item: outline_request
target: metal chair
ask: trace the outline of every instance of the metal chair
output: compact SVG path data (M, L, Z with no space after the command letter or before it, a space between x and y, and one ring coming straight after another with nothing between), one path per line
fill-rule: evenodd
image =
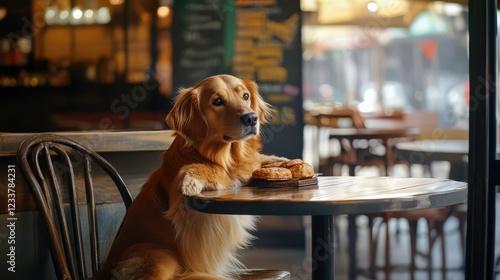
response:
M114 182L120 194L127 210L132 202L132 197L123 180L114 168L101 156L70 139L59 135L49 134L36 134L23 141L18 149L17 158L20 169L31 189L36 206L47 231L48 243L56 274L58 279L85 279L90 277L86 264L90 260L92 270L92 274L100 268L101 251L98 244L98 230L96 220L96 206L91 168L91 162L97 164ZM79 190L75 173L79 167L83 169L84 185L88 218L88 232L83 231L80 219L79 202L82 203L77 194ZM90 242L90 259L85 256L84 235L88 234ZM66 218L65 207L69 203L71 219ZM75 157L78 164L73 164ZM67 202L64 196L68 193Z
M57 279L84 279L91 278L94 273L100 269L101 252L103 248L99 248L99 241L97 225L95 192L92 175L92 162L99 166L111 179L116 185L127 211L133 199L123 180L113 166L97 153L66 137L60 135L44 133L31 136L22 142L17 153L17 160L21 171L31 189L36 206L42 218L47 234L49 247ZM286 271L253 269L245 269L238 272L238 279L247 280L285 280L290 279L290 273ZM83 190L77 183L82 182L77 177L82 174L84 183L83 188L87 205L88 223L88 232L82 226L80 218L79 204L86 202L79 199L78 193ZM84 247L84 235L89 236L90 250ZM69 220L65 214L65 207L69 204L71 215ZM85 254L90 251L90 258ZM90 259L91 266L86 265Z

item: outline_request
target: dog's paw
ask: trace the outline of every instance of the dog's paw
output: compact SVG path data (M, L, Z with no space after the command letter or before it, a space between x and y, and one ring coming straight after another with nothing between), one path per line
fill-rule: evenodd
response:
M192 172L187 171L182 183L181 190L182 194L188 196L194 196L200 194L203 189L205 184L193 176Z

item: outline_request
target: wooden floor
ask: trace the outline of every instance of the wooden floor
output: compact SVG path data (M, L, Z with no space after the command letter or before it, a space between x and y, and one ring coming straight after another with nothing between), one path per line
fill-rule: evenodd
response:
M250 248L241 253L244 264L251 268L268 268L288 270L292 273L292 280L305 280L310 279L311 269L311 260L307 253L307 249L298 249ZM392 220L390 224L391 244L391 259L398 267L392 274L390 279L399 280L411 279L407 267L409 263L409 240L407 224L402 219L398 222ZM458 220L451 216L445 224L447 268L447 279L458 280L464 279L462 267L463 259L462 246L458 229ZM340 216L335 220L339 230L335 255L336 279L344 280L348 279L349 257L347 245L348 241L347 230L347 220L345 216ZM368 268L369 258L367 219L362 216L357 219L358 236L357 243L357 265L361 270ZM434 271L432 279L443 279L440 270L441 266L440 243L439 239L433 248ZM425 252L427 247L427 230L424 221L419 225L417 245L418 250ZM417 267L421 268L415 273L415 280L425 280L429 279L426 269L426 260L422 257L417 257ZM379 249L376 256L376 262L379 267L384 267L384 243L385 237L381 235L379 241ZM497 196L496 233L500 232L500 196ZM500 234L497 234L495 249L496 255L500 255ZM376 279L386 279L382 269L377 271ZM446 172L446 167L438 166L435 175ZM361 271L358 275L357 280L374 279L364 276ZM396 238L396 228L399 228L399 233ZM496 280L500 280L500 275L497 275ZM305 220L306 226L309 221ZM382 228L381 232L386 232Z

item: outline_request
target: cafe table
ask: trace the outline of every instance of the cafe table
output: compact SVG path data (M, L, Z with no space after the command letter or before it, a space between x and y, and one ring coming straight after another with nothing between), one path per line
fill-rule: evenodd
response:
M449 178L453 180L466 181L468 148L468 140L464 139L442 140L431 140L406 141L400 142L395 145L395 148L399 158L403 159L412 164L420 164L429 165L434 161L446 161L450 162L450 167Z
M417 128L338 128L336 129L332 129L329 138L332 139L338 139L341 143L343 138L349 142L347 149L348 155L349 175L354 176L355 174L355 169L357 162L356 150L353 144L354 140L364 140L377 139L381 140L381 144L385 147L384 166L387 175L392 164L393 155L392 150L393 141L396 139L407 138L414 138L420 134L420 130Z
M274 187L270 184L266 186L255 186L249 185L240 187L202 192L200 195L185 198L187 207L200 212L216 214L259 215L305 215L312 216L312 268L312 279L317 279L334 280L334 216L342 214L357 214L378 213L388 211L398 211L455 205L464 202L467 196L467 183L445 179L427 178L364 177L344 176L319 176L317 185L305 187Z

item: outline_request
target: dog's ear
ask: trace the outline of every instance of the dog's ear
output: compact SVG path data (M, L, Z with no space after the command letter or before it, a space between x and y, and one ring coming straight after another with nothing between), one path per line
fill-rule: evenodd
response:
M258 115L260 123L264 124L268 122L270 117L271 117L272 109L270 104L264 101L258 90L258 86L254 81L248 80L243 80L244 83L248 90L250 91L251 95L251 107L254 112Z
M181 89L172 109L166 117L166 122L169 127L186 139L187 144L189 144L200 141L205 137L206 130L206 123L201 114L198 97L198 89L194 88L189 88L187 89Z

